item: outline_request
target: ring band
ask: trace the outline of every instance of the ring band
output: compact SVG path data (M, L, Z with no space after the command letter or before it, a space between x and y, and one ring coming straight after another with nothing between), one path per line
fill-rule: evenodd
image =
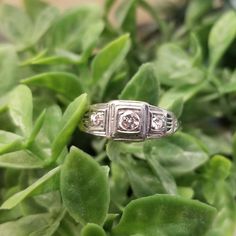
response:
M178 123L177 119L173 113L164 109L154 106L150 105L145 102L126 100L116 100L106 103L102 103L91 105L89 110L84 116L80 125L81 130L94 135L110 138L114 140L137 141L142 141L146 139L159 138L173 134L178 128Z

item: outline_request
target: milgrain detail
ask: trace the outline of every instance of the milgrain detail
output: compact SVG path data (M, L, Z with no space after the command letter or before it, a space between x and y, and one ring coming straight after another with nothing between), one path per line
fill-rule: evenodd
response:
M95 135L102 136L116 140L137 141L141 141L145 139L158 138L172 134L177 130L178 124L177 120L172 113L158 107L152 106L144 102L133 101L125 100L115 100L108 103L104 103L92 105L89 110L84 116L81 127L84 131Z

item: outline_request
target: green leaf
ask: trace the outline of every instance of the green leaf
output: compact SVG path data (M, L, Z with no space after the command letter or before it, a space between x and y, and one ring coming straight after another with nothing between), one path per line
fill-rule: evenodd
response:
M170 174L168 170L161 166L156 157L152 156L147 158L147 161L150 167L155 174L155 175L159 177L161 184L165 192L165 193L172 194L177 194L177 188L174 177Z
M109 205L109 194L108 179L107 175L104 171L95 160L92 159L89 155L74 147L73 146L65 161L62 167L61 174L61 192L63 201L66 208L72 217L77 221L83 224L88 223L94 223L102 225L104 223L107 213Z
M158 101L159 95L159 85L157 75L153 64L149 63L145 64L143 64L139 69L138 71L133 77L127 84L121 93L119 97L121 99L134 100L138 100L147 102L151 104L156 105Z
M22 134L26 137L27 137L31 134L32 128L32 112L33 108L32 99L32 94L30 90L27 86L23 85L20 85L17 87L11 92L9 102L9 113L11 118L14 123L20 130Z
M169 109L174 106L174 103L178 100L182 99L183 102L187 102L190 99L196 94L200 91L206 86L206 82L203 82L196 85L183 85L175 87L172 88L165 92L161 98L159 104L160 107L164 108Z
M151 195L158 193L166 193L160 180L159 175L155 174L145 160L141 160L133 158L131 154L136 156L136 151L142 152L142 145L141 149L133 149L121 142L109 142L107 146L107 154L112 161L114 163L118 165L124 169L126 173L125 177L126 181L124 180L122 185L120 184L122 188L126 187L124 186L128 180L129 181L135 196L139 197ZM122 190L121 194L124 193L124 189L120 189Z
M98 20L98 21L93 23L82 36L81 39L81 46L82 54L81 56L83 60L87 59L88 55L89 57L90 52L96 44L100 35L102 32L104 28L104 24L103 22Z
M59 106L57 105L52 105L54 106L50 106L46 111L45 118L41 132L44 139L46 138L49 143L51 144L55 138L59 131L61 127L59 126L62 118L62 112Z
M208 156L196 140L191 136L187 134L178 132L174 136L165 138L158 140L153 140L145 142L144 146L144 150L147 159L150 157L154 159L156 158L160 164L168 170L175 175L179 175L187 173L195 169L206 162L208 160Z
M46 226L51 224L53 220L52 216L48 213L43 213L45 214L41 214L31 215L25 216L19 219L14 221L10 221L3 224L0 224L0 228L1 236L13 236L11 235L19 236L23 236L30 235L28 236L32 235L30 234Z
M185 86L190 85L197 84L204 79L204 71L198 67L194 66L194 58L186 52L180 47L176 44L172 43L166 43L159 48L157 53L156 70L157 75L160 80L161 84L172 86L179 86L184 84Z
M104 5L106 15L108 15L109 12L113 5L115 1L116 0L105 0L105 5L104 3L105 7Z
M233 157L235 161L236 159L236 132L235 132L232 139L233 147Z
M190 43L189 50L193 58L192 59L192 64L193 66L201 68L203 70L205 69L202 67L203 61L203 47L200 41L200 37L195 33L192 33L190 39Z
M0 84L1 82L0 91L0 95L1 95L13 88L17 83L17 72L18 64L17 66L18 60L18 58L14 47L9 45L1 45L0 48Z
M198 0L191 0L187 8L186 13L185 19L186 23L189 28L195 25L198 25L202 17L212 8L213 4L211 0L204 0L206 1Z
M18 49L23 49L28 43L29 45L30 39L29 41L32 31L32 22L31 22L29 17L19 8L9 5L5 4L1 4L0 9L0 30L2 33L9 41L14 42Z
M87 94L83 94L77 98L71 103L69 105L63 115L63 116L59 125L60 129L57 134L53 141L52 146L52 159L54 162L67 144L79 122L84 114L88 108L88 101Z
M107 45L97 54L92 63L92 73L93 83L97 83L100 87L99 92L100 99L102 97L108 82L113 73L114 73L123 62L130 48L130 38L128 34L125 34Z
M72 99L73 99L82 93L83 89L81 84L77 76L71 73L65 72L45 72L47 73L38 74L29 78L26 78L20 82L28 85L32 85L36 86L45 87L54 91L61 94L67 98Z
M128 159L125 161L120 160L121 166L125 169L130 183L135 196L137 197L141 197L151 195L158 193L163 193L165 192L159 178L155 175L145 161L141 160L137 160L133 159L130 155L126 155L128 156L124 156Z
M178 195L185 198L192 199L194 195L194 190L190 187L178 187Z
M203 193L208 203L213 204L217 201L218 195L221 191L223 187L225 179L229 176L231 171L232 165L231 161L226 158L226 157L219 155L214 155L210 160L205 167L203 176L204 180L203 189Z
M14 168L19 169L31 169L42 168L42 162L32 153L28 151L20 150L22 151L18 151L0 155L0 167Z
M183 111L184 106L184 102L182 98L181 97L177 99L176 99L171 106L170 108L169 106L169 110L173 112L178 119L181 115Z
M58 179L59 175L60 167L56 167L56 168L50 171L45 175L39 179L34 183L27 188L19 192L18 192L5 201L1 206L0 209L11 209L21 202L26 198L35 194L36 192L37 194L44 193L46 188L47 191L52 191L56 189L58 187L59 183Z
M49 236L54 235L55 232L58 228L62 220L65 215L65 210L64 210L62 211L61 211L58 215L53 221L50 225L45 225L47 226L40 228L42 229L37 230L30 234L30 236Z
M218 88L220 89L220 94L216 94L216 97L218 97L223 94L235 93L236 89L236 81L231 81L228 83L224 83L223 82L222 87Z
M117 24L120 29L124 31L122 32L129 32L131 35L133 40L135 40L136 33L137 29L136 24L136 10L138 3L136 0L131 0L127 2L128 1L122 0L124 1L121 1L120 5L117 10L116 14Z
M125 171L121 166L115 162L111 162L111 172L112 174L110 180L111 201L112 202L119 205L123 205L127 199L127 193L129 185L129 183L126 172Z
M44 9L48 7L48 4L46 2L39 0L23 0L24 6L24 7L26 10L26 11L30 17L34 20L36 20L38 16Z
M217 181L224 180L230 175L230 173L232 165L231 161L225 157L220 155L216 155L212 157L208 164L208 169L206 170L207 172L206 174L209 179Z
M174 236L178 235L185 236L195 236L204 235L210 226L216 212L214 208L200 202L187 199L175 196L165 195L156 195L134 200L126 206L119 224L115 226L112 232L112 236L132 236L136 235L149 236Z
M102 227L96 224L90 223L86 225L85 225L82 230L81 232L81 236L106 236L106 234Z
M16 151L22 148L23 148L23 137L20 136L13 133L1 130L0 131L0 155L6 153Z
M22 66L31 65L50 65L69 64L79 64L83 62L83 60L82 56L65 50L59 49L57 51L56 49L53 55L46 55L46 51L43 51L41 52L37 55L32 58L28 59L21 64Z
M210 56L210 68L214 68L218 63L227 49L233 41L235 39L236 33L236 15L235 11L230 11L221 16L220 18L214 25L210 32L208 44L209 44Z
M232 186L229 186L231 185L225 183L218 191L217 201L215 204L218 210L218 214L216 216L211 228L207 234L205 235L208 236L223 236L221 235L227 236L231 236L235 234L236 226L235 227L236 215L236 207L235 200L234 196L232 192Z
M92 6L83 6L74 9L70 9L66 11L58 18L49 31L46 35L45 40L46 46L50 48L57 48L70 50L75 51L81 50L82 44L85 40L91 41L91 39L84 38L88 31L91 31L91 28L95 29L94 28L93 24L101 20L101 13L99 8L91 5Z
M115 162L119 161L121 156L131 154L140 159L145 159L143 152L143 143L141 142L131 143L119 142L115 141L111 141L109 142L108 142L106 150L107 152L107 154L110 159L110 160Z
M32 34L31 39L30 38L32 46L33 45L38 42L38 40L42 38L42 37L48 30L50 28L57 17L59 12L58 11L55 7L50 6L41 11L36 20Z
M47 110L43 110L41 114L39 116L35 122L34 126L30 135L26 143L26 146L30 146L35 140L43 125L45 117L46 111Z

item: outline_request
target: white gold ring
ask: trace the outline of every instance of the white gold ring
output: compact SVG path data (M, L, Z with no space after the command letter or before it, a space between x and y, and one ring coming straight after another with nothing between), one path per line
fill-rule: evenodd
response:
M84 131L91 134L108 138L115 140L134 141L142 141L146 139L159 138L170 135L176 132L178 128L178 123L177 119L173 113L164 109L154 106L150 105L145 102L125 100L116 100L106 103L102 103L91 105L89 110L84 116L81 123L80 128Z

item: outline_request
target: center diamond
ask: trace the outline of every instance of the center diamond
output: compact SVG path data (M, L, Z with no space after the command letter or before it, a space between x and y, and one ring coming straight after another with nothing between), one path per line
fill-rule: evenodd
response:
M123 130L132 131L136 130L139 127L140 123L140 118L138 114L132 111L127 111L125 112L120 116L119 121L119 125Z

